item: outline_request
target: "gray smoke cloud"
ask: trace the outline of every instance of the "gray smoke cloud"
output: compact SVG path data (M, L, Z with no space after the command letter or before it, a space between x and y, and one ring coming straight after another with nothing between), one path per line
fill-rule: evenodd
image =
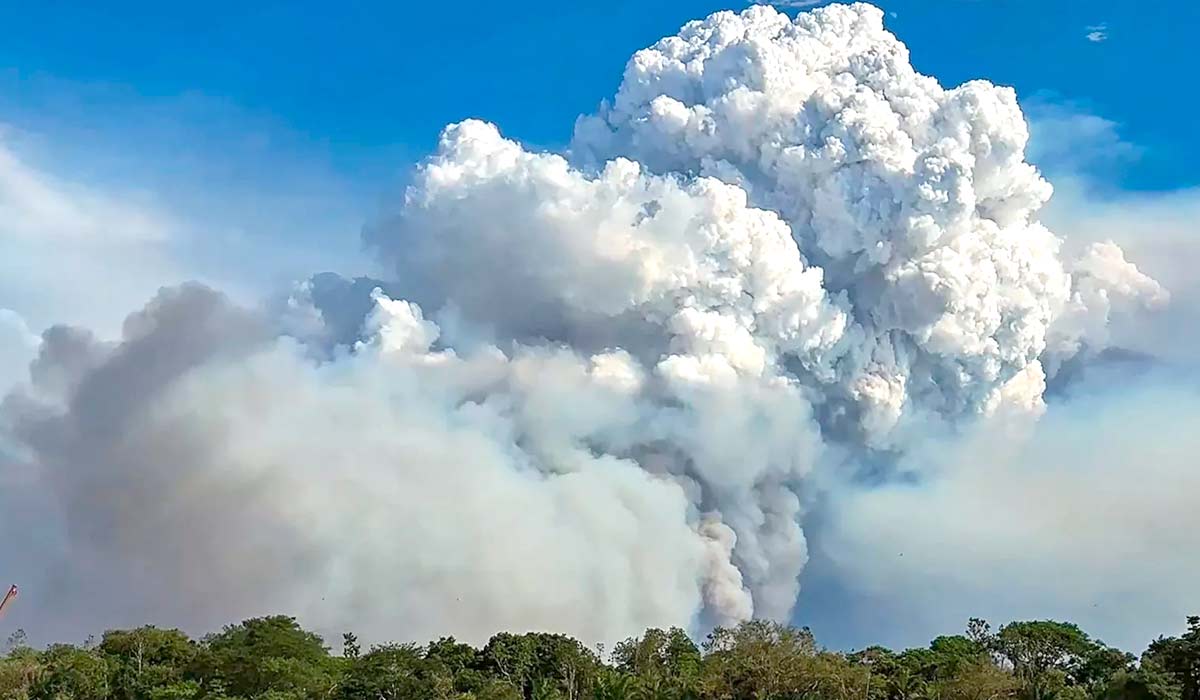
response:
M23 379L29 364L36 355L40 340L38 336L32 332L24 318L12 310L0 308L0 389L6 390Z
M906 630L956 630L972 615L997 620L1044 618L1076 620L1109 643L1138 651L1159 635L1182 629L1184 616L1194 609L1200 566L1193 536L1200 519L1189 498L1200 485L1194 457L1200 446L1191 425L1200 406L1200 379L1195 374L1150 370L1132 387L1121 380L1132 368L1118 365L1077 382L1067 400L1056 400L1036 426L993 424L971 430L953 440L930 440L904 457L913 469L937 475L920 483L892 483L880 488L835 490L822 528L821 555L859 606L893 622L875 635L884 643L913 643Z
M949 90L916 73L874 6L832 5L792 19L766 6L715 14L634 55L614 99L580 121L566 154L531 152L481 120L449 125L392 216L370 223L365 238L387 272L378 280L316 276L261 310L242 310L211 289L193 285L163 291L110 342L66 326L45 333L26 384L6 398L0 416L10 454L0 466L3 533L37 533L2 539L0 557L34 582L30 616L47 632L151 621L203 629L242 615L288 610L327 633L352 627L370 638L425 638L450 633L474 642L499 629L551 629L606 643L653 625L704 627L758 617L787 619L797 599L809 550L802 526L808 505L823 489L847 489L866 462L941 478L912 458L936 435L993 425L1029 425L1045 410L1046 382L1065 362L1095 356L1108 344L1111 316L1166 304L1168 293L1105 239L1070 249L1037 218L1052 189L1024 159L1028 131L1012 90L977 81ZM863 549L851 529L844 552Z

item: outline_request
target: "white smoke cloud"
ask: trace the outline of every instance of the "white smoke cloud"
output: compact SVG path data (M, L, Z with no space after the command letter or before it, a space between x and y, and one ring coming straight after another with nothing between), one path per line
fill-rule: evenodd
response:
M1200 404L1200 383L1195 378L1147 381L1134 390L1113 387L1126 367L1095 380L1069 402L1055 403L1032 432L989 425L959 440L932 442L908 456L923 473L937 472L937 479L870 490L848 489L827 508L832 520L822 537L822 552L837 565L839 580L865 597L876 614L924 634L960 629L966 617L979 616L995 620L1051 618L1075 620L1107 642L1137 651L1158 635L1178 629L1195 603L1194 593L1200 581L1200 553L1191 535L1200 525L1200 517L1189 497L1200 485L1194 457L1200 445L1191 426Z
M649 623L670 624L691 618L705 596L736 618L749 614L739 575L727 562L733 534L711 516L701 523L679 483L647 473L630 460L588 450L581 441L627 432L638 417L637 392L644 378L623 352L583 358L567 350L529 348L507 357L494 348L467 357L429 349L438 332L413 306L379 297L376 341L336 365L316 366L290 342L270 340L258 320L200 286L165 292L127 323L123 341L108 346L66 331L47 333L30 394L11 396L5 412L13 431L37 456L36 473L64 508L68 576L53 584L73 607L58 612L95 624L129 623L132 614L193 626L211 624L223 615L289 609L331 632L348 615L369 637L386 638L402 620L404 634L422 638L450 631L477 642L501 627L561 629L588 639L616 639ZM98 605L85 590L135 592L135 609Z
M883 12L865 5L829 7L791 19L767 7L755 7L739 15L720 13L634 56L613 104L578 122L573 147L582 159L598 162L617 155L632 157L655 171L711 175L745 188L751 204L781 213L807 258L824 269L826 289L851 301L855 323L847 335L862 336L839 357L827 391L851 400L869 439L877 441L900 420L909 401L944 415L973 415L995 402L1004 385L1042 357L1051 338L1068 351L1088 338L1055 338L1050 329L1078 294L1059 254L1061 241L1035 221L1038 210L1050 196L1051 188L1023 158L1028 132L1012 90L976 81L948 91L910 67L906 48L882 27Z
M1154 193L1116 193L1094 190L1088 183L1077 178L1063 177L1062 193L1047 210L1047 220L1067 235L1074 247L1082 248L1112 241L1170 293L1165 299L1160 295L1153 314L1118 314L1111 319L1108 331L1111 344L1141 353L1158 357L1175 364L1194 365L1200 358L1200 281L1194 273L1194 261L1200 258L1200 190L1192 189Z
M1057 191L1043 215L1047 225L1064 236L1064 250L1073 263L1078 289L1087 295L1088 277L1120 269L1124 282L1111 277L1086 318L1113 349L1072 359L1058 379L1042 423L988 421L957 436L926 434L904 459L902 470L924 478L869 491L847 484L832 486L816 527L816 588L800 608L824 636L907 645L959 629L967 616L983 616L995 621L1050 617L1075 621L1107 641L1137 651L1156 635L1179 630L1194 605L1193 591L1200 582L1196 547L1174 537L1195 528L1195 514L1178 499L1195 488L1194 441L1185 426L1197 408L1200 287L1191 271L1200 252L1200 198L1194 190L1154 193L1115 192L1094 176L1099 166L1136 157L1142 149L1119 138L1118 125L1068 105L1037 103L1030 129L1041 138L1035 156L1051 172ZM1153 306L1153 312L1120 313L1127 289ZM819 612L831 595L863 622ZM1155 283L1121 263L1108 267L1106 260L1119 254L1135 261Z
M196 628L267 610L294 611L327 632L351 626L374 638L452 633L475 642L497 629L553 628L590 641L611 641L650 625L719 625L755 616L786 619L795 603L809 549L801 524L821 467L850 471L882 448L901 454L922 448L933 425L952 431L982 421L1024 426L1043 411L1047 372L1104 348L1113 315L1166 302L1166 292L1105 240L1071 250L1037 218L1052 189L1024 159L1028 130L1011 90L976 81L948 91L911 68L905 47L883 28L881 10L860 4L831 6L792 19L766 6L716 14L633 56L613 102L579 121L567 155L531 152L480 120L451 125L415 177L394 217L372 223L365 238L389 271L382 282L315 277L267 312L247 312L198 285L163 291L109 343L67 326L44 333L30 388L8 396L0 417L17 454L0 465L0 476L55 503L54 557L11 556L19 570L43 583L33 602L44 627L158 621ZM0 512L5 533L32 526L28 508ZM95 604L95 589L122 592L118 602Z
M10 309L0 308L0 395L4 393L24 379L29 363L33 360L40 342L39 337L31 332L23 317Z

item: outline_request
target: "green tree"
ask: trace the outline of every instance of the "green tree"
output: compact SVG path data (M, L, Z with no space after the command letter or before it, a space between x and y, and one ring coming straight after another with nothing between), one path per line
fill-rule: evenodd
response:
M865 665L852 662L842 655L820 651L808 629L797 629L769 621L756 620L744 623L733 629L719 628L713 631L705 643L704 677L701 689L705 697L728 698L732 700L756 700L768 698L805 698L827 700L861 700L867 696L869 672Z
M480 652L481 662L485 670L520 691L523 697L531 691L537 665L536 653L532 639L527 635L516 635L509 633L499 633L491 638Z
M955 676L962 668L977 666L988 661L988 649L965 635L949 635L936 637L930 644L927 662L931 665L923 670L932 674L932 678Z
M419 648L411 644L392 644L375 647L354 661L347 670L341 686L341 697L347 700L426 700L435 696L433 678Z
M22 637L18 644L11 644L8 653L0 661L0 700L28 700L41 675L43 667L38 655L34 650L24 645Z
M30 696L37 699L107 700L111 693L109 665L104 657L88 649L67 645L54 645L41 654L41 670L31 689Z
M523 700L522 692L506 681L494 678L491 678L483 684L480 688L469 695L465 696L471 700Z
M178 682L148 689L147 697L151 700L192 700L201 696L202 688L199 682L192 680Z
M1079 665L1072 676L1072 681L1084 689L1091 697L1103 697L1108 686L1119 676L1128 675L1134 668L1136 657L1124 651L1096 642L1083 656Z
M425 658L435 674L448 679L453 690L460 693L474 692L486 684L487 679L486 674L480 672L481 659L478 651L472 646L458 642L452 637L444 637L428 645L425 651Z
M126 631L110 631L103 636L97 651L106 657L112 670L113 697L122 700L145 700L157 689L181 683L198 654L197 645L180 631L145 627Z
M642 637L628 639L615 645L611 656L613 664L625 672L637 675L653 675L676 679L698 676L702 660L701 651L684 631L676 627L669 630L649 629Z
M1010 623L1002 627L994 638L994 649L999 656L1010 664L1016 677L1020 680L1026 696L1031 700L1047 700L1065 695L1073 684L1072 680L1092 646L1089 637L1074 624L1051 621L1024 621Z
M1152 642L1143 658L1143 665L1148 661L1172 676L1179 687L1182 700L1200 700L1200 616L1189 616L1187 620L1187 631L1180 637L1160 638Z
M1153 663L1143 662L1138 669L1119 672L1108 682L1099 697L1103 700L1180 700L1181 688L1174 678Z
M622 670L612 669L605 669L598 674L593 687L593 700L629 700L634 697L633 678Z
M357 637L352 633L343 633L343 658L352 660L358 658L361 654L361 649Z
M576 640L563 635L543 633L530 633L519 635L502 633L493 636L481 651L479 661L481 667L520 689L526 698L534 697L535 692L546 692L542 682L547 681L568 700L578 700L588 694L600 663L594 653Z
M219 681L225 692L233 696L253 698L269 691L327 694L336 682L336 667L321 637L301 628L293 617L274 616L247 620L237 625L228 626L221 633L205 638L204 651L198 658L200 673L208 682Z
M956 673L938 680L931 688L930 697L942 700L1012 700L1020 695L1022 685L1013 675L989 662L981 662L958 669Z

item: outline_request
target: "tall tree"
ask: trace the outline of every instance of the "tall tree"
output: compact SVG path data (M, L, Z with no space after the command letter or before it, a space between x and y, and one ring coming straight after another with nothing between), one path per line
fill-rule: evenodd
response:
M30 692L31 697L37 699L106 700L111 696L110 668L105 658L89 649L66 645L54 645L42 654L41 671Z
M1187 620L1187 631L1180 637L1160 638L1152 642L1144 656L1143 663L1147 661L1161 668L1175 678L1181 690L1181 700L1200 700L1200 616L1189 616Z
M282 616L248 619L240 624L226 627L221 633L207 637L197 663L206 682L218 681L230 695L251 698L272 690L306 692L328 691L335 681L334 675L335 667L321 637L301 628L294 618Z
M410 644L393 644L374 647L351 663L340 685L340 693L342 700L426 700L435 696L433 678L418 646Z
M1093 640L1077 626L1070 623L1051 621L1020 621L1003 626L992 640L994 651L1011 666L1016 676L1021 682L1026 696L1032 700L1047 700L1051 698L1084 696L1096 693L1113 675L1130 667L1134 657Z
M98 652L107 658L112 672L113 697L122 700L147 700L156 690L183 682L198 654L198 646L179 630L164 630L152 627L143 627L134 630L106 632L98 647Z

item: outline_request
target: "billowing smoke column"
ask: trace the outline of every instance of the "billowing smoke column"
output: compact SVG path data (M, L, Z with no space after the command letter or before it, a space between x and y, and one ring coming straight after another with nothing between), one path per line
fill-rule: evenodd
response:
M27 387L7 398L1 415L16 457L0 466L12 504L46 491L63 524L44 545L73 573L41 588L41 609L88 625L153 620L196 627L270 610L296 611L323 630L354 627L369 636L426 638L449 632L476 642L495 629L550 628L607 642L650 625L708 626L755 617L786 618L795 602L807 556L801 521L817 465L851 469L865 455L902 453L913 432L933 421L950 429L1004 411L1037 414L1047 379L1065 359L1102 348L1110 312L1163 301L1166 293L1110 244L1091 245L1079 260L1063 260L1058 239L1035 219L1052 190L1023 156L1028 132L1012 91L976 81L948 91L911 68L905 47L883 28L881 11L861 5L826 7L792 19L768 7L714 15L633 56L615 99L579 122L567 155L530 152L479 120L448 126L435 153L420 168L396 216L368 226L367 239L391 272L382 282L315 276L282 306L251 313L196 285L166 291L128 321L121 341L104 343L70 327L47 332ZM0 510L4 533L45 515L13 506ZM120 605L97 606L87 590L130 590ZM18 563L43 570L49 554Z

